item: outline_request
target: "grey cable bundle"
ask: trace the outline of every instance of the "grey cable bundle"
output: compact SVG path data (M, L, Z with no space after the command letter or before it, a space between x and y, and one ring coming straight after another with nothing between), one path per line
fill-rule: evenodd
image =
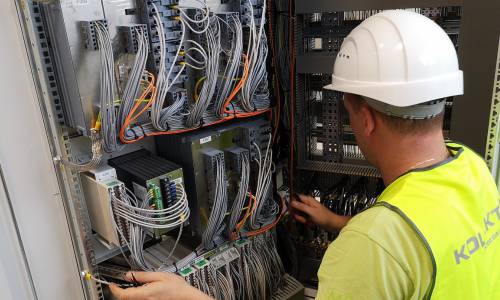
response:
M256 207L254 213L250 216L249 221L249 227L255 230L261 227L262 223L269 222L268 218L263 218L263 214L265 205L268 204L272 197L270 197L270 190L272 178L273 166L272 157L271 140L272 140L270 136L267 146L266 151L263 158L259 145L258 146L255 142L254 145L258 153L258 158L256 161L259 167L257 186L255 194L256 201L255 206ZM273 207L278 205L272 201L270 204L272 206L272 211L277 213L278 211L277 207Z
M187 119L186 125L189 127L196 127L200 125L200 122L215 94L219 68L219 55L221 50L220 39L220 25L219 20L215 15L209 18L209 27L205 34L207 49L207 61L205 73L205 80L202 87L199 98L191 109L191 112Z
M226 184L224 163L224 159L218 156L216 158L216 181L213 198L214 202L210 214L206 229L203 234L202 241L203 248L208 249L212 249L214 246L214 239L221 231L226 212L227 212L227 189Z
M138 50L135 56L134 63L131 70L125 87L123 92L121 106L120 104L118 115L116 131L119 132L132 108L141 91L141 81L145 73L149 50L149 43L145 32L142 28L134 29L138 38Z
M266 34L264 28L265 21L266 3L268 1L263 1L262 13L257 33L257 26L255 22L253 5L249 0L245 5L251 13L250 23L250 31L247 51L247 55L249 59L249 71L247 79L242 88L241 102L241 106L245 111L250 112L255 110L264 108L269 106L269 103L263 98L269 98L268 92L262 97L257 97L258 103L254 103L254 96L258 87L265 78L266 74L266 62L268 53L267 40Z
M228 58L228 62L224 70L223 75L219 77L218 84L218 91L214 101L214 108L213 106L214 114L221 119L225 115L222 110L224 103L237 84L236 77L240 68L243 49L243 36L242 25L240 19L234 15L230 15L230 20L227 22L223 22L230 32L232 36L231 41L231 48L224 52Z
M241 175L238 192L232 206L229 224L228 231L228 236L231 236L231 233L235 230L237 223L240 218L244 204L246 199L247 193L249 187L250 171L250 163L249 159L247 155L243 155L242 159L241 168Z
M114 72L114 56L111 41L108 30L102 22L96 22L96 32L101 64L100 73L100 97L101 133L103 140L103 147L106 152L112 152L120 149L118 142L116 131L117 122L115 106L116 95L115 91L116 87Z

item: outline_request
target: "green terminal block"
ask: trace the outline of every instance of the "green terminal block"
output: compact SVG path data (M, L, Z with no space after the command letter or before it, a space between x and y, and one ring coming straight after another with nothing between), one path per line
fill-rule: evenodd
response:
M235 246L238 247L243 247L248 244L251 243L246 239L238 239L240 240L236 240L234 243Z
M148 186L148 190L151 194L152 192L153 199L152 199L150 204L155 206L156 210L163 210L164 208L164 206L160 188L156 185L152 183L149 183Z
M198 270L200 270L208 266L209 264L210 266L210 262L207 260L203 258L199 260L192 266Z
M189 267L186 267L182 269L178 272L180 276L185 277L187 277L195 272L196 271L192 268L188 266Z

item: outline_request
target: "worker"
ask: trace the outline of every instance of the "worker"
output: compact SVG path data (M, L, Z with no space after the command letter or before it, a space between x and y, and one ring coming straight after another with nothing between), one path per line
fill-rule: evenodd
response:
M343 100L357 142L366 159L379 170L386 187L374 206L351 218L334 214L314 199L303 195L291 203L297 221L314 223L329 231L341 231L326 252L318 272L319 283L317 299L500 299L500 211L498 190L483 159L467 147L457 143L445 142L442 130L445 98L463 93L463 75L459 69L455 48L445 32L431 20L419 14L401 10L382 12L366 19L348 35L336 57L331 84L324 88L344 93ZM119 299L203 299L207 297L173 274L147 273L134 273L136 278L148 285L124 290L115 286L110 289Z

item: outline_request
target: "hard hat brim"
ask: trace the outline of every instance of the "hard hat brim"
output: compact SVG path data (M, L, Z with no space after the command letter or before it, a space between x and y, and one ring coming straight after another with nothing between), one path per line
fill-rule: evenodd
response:
M398 83L399 82L389 83L377 83L346 80L332 75L332 84L323 87L325 89L354 94L366 97L391 105L399 107L405 107L423 103L434 100L463 94L463 72L459 70L460 71L430 78L423 80L417 80Z

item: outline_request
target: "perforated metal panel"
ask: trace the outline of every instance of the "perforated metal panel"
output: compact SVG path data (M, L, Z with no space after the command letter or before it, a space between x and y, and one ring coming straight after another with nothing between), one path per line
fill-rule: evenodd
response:
M499 142L498 138L499 132L500 96L500 41L499 39L498 52L496 66L496 70L494 78L494 82L492 95L490 115L488 132L486 144L486 150L485 159L492 172L493 176L497 179L497 183L499 183L499 168L498 163L499 147Z

